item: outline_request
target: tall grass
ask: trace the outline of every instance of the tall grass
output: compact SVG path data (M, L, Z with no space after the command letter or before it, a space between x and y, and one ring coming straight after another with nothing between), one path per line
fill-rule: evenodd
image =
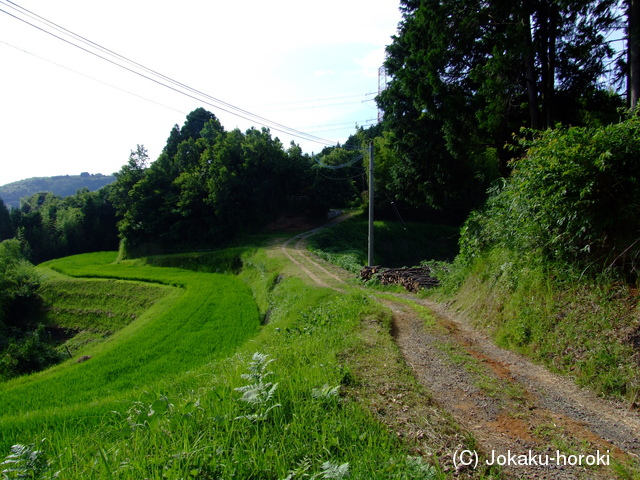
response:
M39 291L45 305L44 322L64 329L83 330L106 334L114 333L133 321L169 292L169 287L135 282L116 280L80 279L58 276L45 281Z
M602 394L624 399L632 404L640 401L640 367L638 361L638 346L640 342L640 323L637 318L637 290L609 277L587 280L580 271L546 261L526 251L515 251L504 248L492 248L470 260L461 256L452 264L438 263L436 273L442 286L429 292L431 296L454 303L455 307L465 312L475 325L492 334L499 345L521 352L557 371L572 377L580 384L587 385ZM357 272L365 262L366 226L358 219L347 221L310 238L311 248L325 259ZM377 247L377 262L387 265L399 263L398 258L384 263L385 256L402 250L386 249L383 243ZM442 236L450 230L434 228L433 237L454 240L456 235ZM385 224L376 223L377 230L384 238Z
M463 310L476 325L491 333L499 345L521 352L543 363L555 371L569 375L579 383L590 387L599 393L636 402L640 397L640 368L637 361L637 351L634 347L634 332L640 331L636 316L636 298L624 284L603 279L596 283L578 277L565 270L554 269L552 264L544 264L507 250L495 249L477 259L467 267L455 266L461 270L452 274L460 285L455 289L449 288L448 298L455 298L455 307Z

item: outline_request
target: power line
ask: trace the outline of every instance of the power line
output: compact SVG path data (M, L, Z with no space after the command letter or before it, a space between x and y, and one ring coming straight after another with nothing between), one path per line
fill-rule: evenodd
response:
M353 180L353 179L361 177L365 175L365 172L363 167L362 168L363 171L359 173L351 176L338 178L332 177L328 175L326 175L319 171L319 175L329 180L340 181Z
M319 102L323 102L337 100L341 100L351 98L359 98L372 96L378 94L375 92L367 92L365 93L349 94L326 97L311 99L305 99L293 100L285 102L259 104L260 107L275 107L295 105L306 104L313 104ZM347 102L350 103L363 103L371 100L366 99L361 101Z
M360 100L327 104L314 104L310 102L306 105L302 104L298 106L283 109L279 108L278 111L290 111L303 110L316 109L329 108L339 106L351 105L360 104L367 102L374 101L373 99L368 100L367 99L363 100Z
M0 4L17 11L29 18L45 24L59 33L72 37L73 41L63 37L53 32L0 8L1 12L38 30L109 63L136 75L160 85L173 91L243 119L257 123L262 126L305 140L329 146L338 143L284 125L260 116L200 91L160 73L81 36L42 17L18 5L10 0L0 0ZM117 59L118 60L107 58L104 54ZM78 45L77 41L87 46Z
M374 118L364 119L364 120L344 122L331 124L326 124L311 126L306 127L306 130L315 132L324 131L329 131L340 130L344 127L349 126L363 127L362 128L371 126L376 124L377 120Z
M176 112L186 115L188 113L156 101L90 75L84 73L24 49L2 40L0 40L2 44L56 66L99 83L157 105ZM328 124L323 124L306 127L303 128L307 131L311 133L337 131L346 126L353 125L360 127L367 127L375 124L376 118L368 118L370 119ZM354 94L325 98L328 100L340 98L361 97L361 94ZM319 101L324 99L315 99L288 103L309 102ZM375 93L366 93L365 96L370 95ZM359 102L347 102L350 103L361 103Z
M112 84L86 74L36 54L1 40L0 43L46 62L50 63L56 66L67 70L71 72L110 87L141 99L155 104L173 111L186 115L187 112L182 111L148 98L135 93Z
M318 155L315 155L313 158L321 167L334 170L341 169L347 167L364 158L364 155L361 155L349 161L339 165L329 165L322 163Z

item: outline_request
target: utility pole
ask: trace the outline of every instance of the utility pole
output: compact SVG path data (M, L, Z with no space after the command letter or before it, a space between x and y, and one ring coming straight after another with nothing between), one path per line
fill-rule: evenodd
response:
M368 237L368 266L373 266L374 264L373 254L374 246L374 224L373 226L374 218L374 149L373 142L370 142L369 149L369 214Z

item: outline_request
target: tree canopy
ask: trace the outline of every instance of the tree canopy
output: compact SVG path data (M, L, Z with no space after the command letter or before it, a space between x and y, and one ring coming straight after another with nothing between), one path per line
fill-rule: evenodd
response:
M311 157L303 154L299 146L292 143L287 150L266 128L225 131L214 114L200 108L189 114L183 126L174 126L158 159L151 163L144 147L139 147L131 155L127 164L116 174L117 180L112 186L110 198L120 218L118 225L123 255L130 255L187 248L206 248L223 244L243 232L252 232L283 215L299 213L307 214L325 212L332 201L341 207L358 197L351 178L344 181L320 175L317 166Z
M416 205L427 203L438 208L448 208L460 201L472 206L493 178L508 175L514 144L513 135L524 127L543 129L553 127L558 123L577 125L607 124L618 120L617 108L623 105L621 97L602 84L603 77L615 66L613 50L607 36L619 26L618 0L490 0L400 0L403 18L392 44L388 46L385 67L392 80L376 100L383 111L387 145L397 158L388 168L401 196Z
M15 238L21 243L26 254L32 262L37 263L50 259L73 254L116 249L118 243L115 212L109 198L109 186L91 193L87 188L80 189L75 194L64 198L49 192L40 192L23 199L19 208L14 208L9 212L0 204L0 240Z

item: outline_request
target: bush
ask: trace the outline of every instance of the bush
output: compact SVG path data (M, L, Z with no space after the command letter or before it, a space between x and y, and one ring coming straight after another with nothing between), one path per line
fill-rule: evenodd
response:
M545 131L532 140L521 140L522 145L528 148L526 156L513 163L514 171L510 178L492 191L484 209L471 215L462 229L461 251L462 259L468 261L490 248L499 247L518 252L528 252L543 259L557 261L563 264L594 272L612 268L635 277L640 255L640 219L637 214L640 203L640 187L637 164L640 153L640 119L633 118L625 122L596 129L571 127Z
M20 324L23 316L32 305L37 304L34 300L38 298L37 291L40 284L40 279L32 264L22 257L21 246L18 240L13 239L0 242L0 324L7 323L15 325Z
M39 325L35 330L26 334L20 339L12 339L6 349L0 353L0 379L6 380L18 376L36 372L60 362L63 358L62 354L56 350L50 338L45 329L44 325Z

